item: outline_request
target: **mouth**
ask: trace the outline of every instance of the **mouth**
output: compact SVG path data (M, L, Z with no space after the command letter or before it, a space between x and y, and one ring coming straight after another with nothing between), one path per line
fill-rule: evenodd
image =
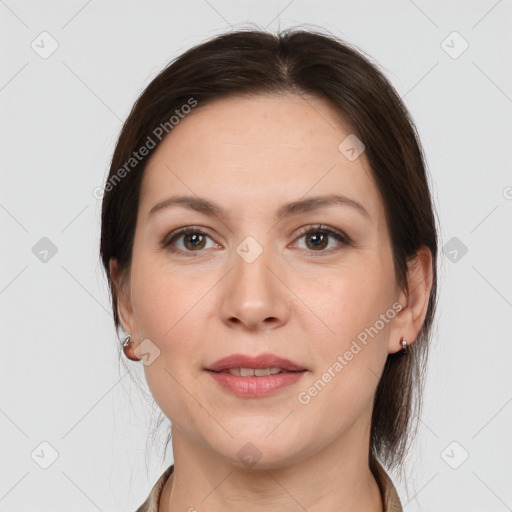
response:
M263 354L256 357L236 354L219 360L205 369L223 390L242 398L262 398L276 393L282 389L292 385L299 381L308 371L299 364L272 354Z

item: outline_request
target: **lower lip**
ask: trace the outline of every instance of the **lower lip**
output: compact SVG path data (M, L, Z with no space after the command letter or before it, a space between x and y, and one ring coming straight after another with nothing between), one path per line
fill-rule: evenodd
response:
M220 373L209 371L208 372L215 380L219 385L240 397L251 398L255 398L268 396L280 390L297 382L307 371L286 372L273 375L257 377L244 377L233 375L229 373Z

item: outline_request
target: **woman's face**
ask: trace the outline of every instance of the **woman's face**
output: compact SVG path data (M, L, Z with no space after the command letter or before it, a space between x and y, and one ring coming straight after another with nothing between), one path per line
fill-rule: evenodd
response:
M388 353L398 351L401 333L397 326L398 302L404 303L396 284L388 229L380 196L371 176L364 151L361 155L348 126L325 101L288 94L223 99L198 107L178 123L152 156L143 179L134 243L131 272L125 298L120 307L122 322L137 344L145 339L145 374L155 400L185 441L236 465L246 464L251 456L262 467L302 460L335 443L342 443L346 450L359 449L368 439L373 397ZM250 356L270 354L292 361L305 372L275 376L236 377L207 370L219 359L236 354ZM189 197L191 203L177 203L152 210L157 205L179 195ZM191 207L201 199L216 207L214 211ZM190 227L189 233L172 235L177 229ZM268 387L284 381L285 385L269 392ZM341 195L345 200L323 201Z

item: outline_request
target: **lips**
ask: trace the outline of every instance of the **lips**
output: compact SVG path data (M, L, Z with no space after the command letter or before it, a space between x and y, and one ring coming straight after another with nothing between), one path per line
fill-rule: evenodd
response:
M205 368L206 372L224 391L243 399L251 399L269 397L296 384L304 377L308 370L297 363L273 354L262 354L256 357L240 354L236 354L221 359Z
M278 373L277 370L281 373L286 372L298 372L307 370L299 364L273 354L265 354L267 353L256 356L251 356L240 354L235 354L218 360L204 369L217 373L224 372L228 372L235 375L248 376L261 374L261 376ZM254 372L250 370L268 370L264 374L262 371Z

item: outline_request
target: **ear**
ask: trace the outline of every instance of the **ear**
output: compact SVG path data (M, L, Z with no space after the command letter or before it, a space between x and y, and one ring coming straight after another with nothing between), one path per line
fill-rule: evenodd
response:
M392 322L388 347L388 353L395 353L401 350L400 340L404 336L409 346L415 341L423 324L428 307L429 300L433 279L432 256L431 251L423 245L418 251L415 257L408 264L408 284L409 294L401 291L397 300L402 307Z
M133 335L136 331L135 317L133 312L129 290L130 286L129 278L123 278L120 274L117 260L112 257L109 261L109 265L110 275L116 291L117 299L117 309L120 321L124 330Z

